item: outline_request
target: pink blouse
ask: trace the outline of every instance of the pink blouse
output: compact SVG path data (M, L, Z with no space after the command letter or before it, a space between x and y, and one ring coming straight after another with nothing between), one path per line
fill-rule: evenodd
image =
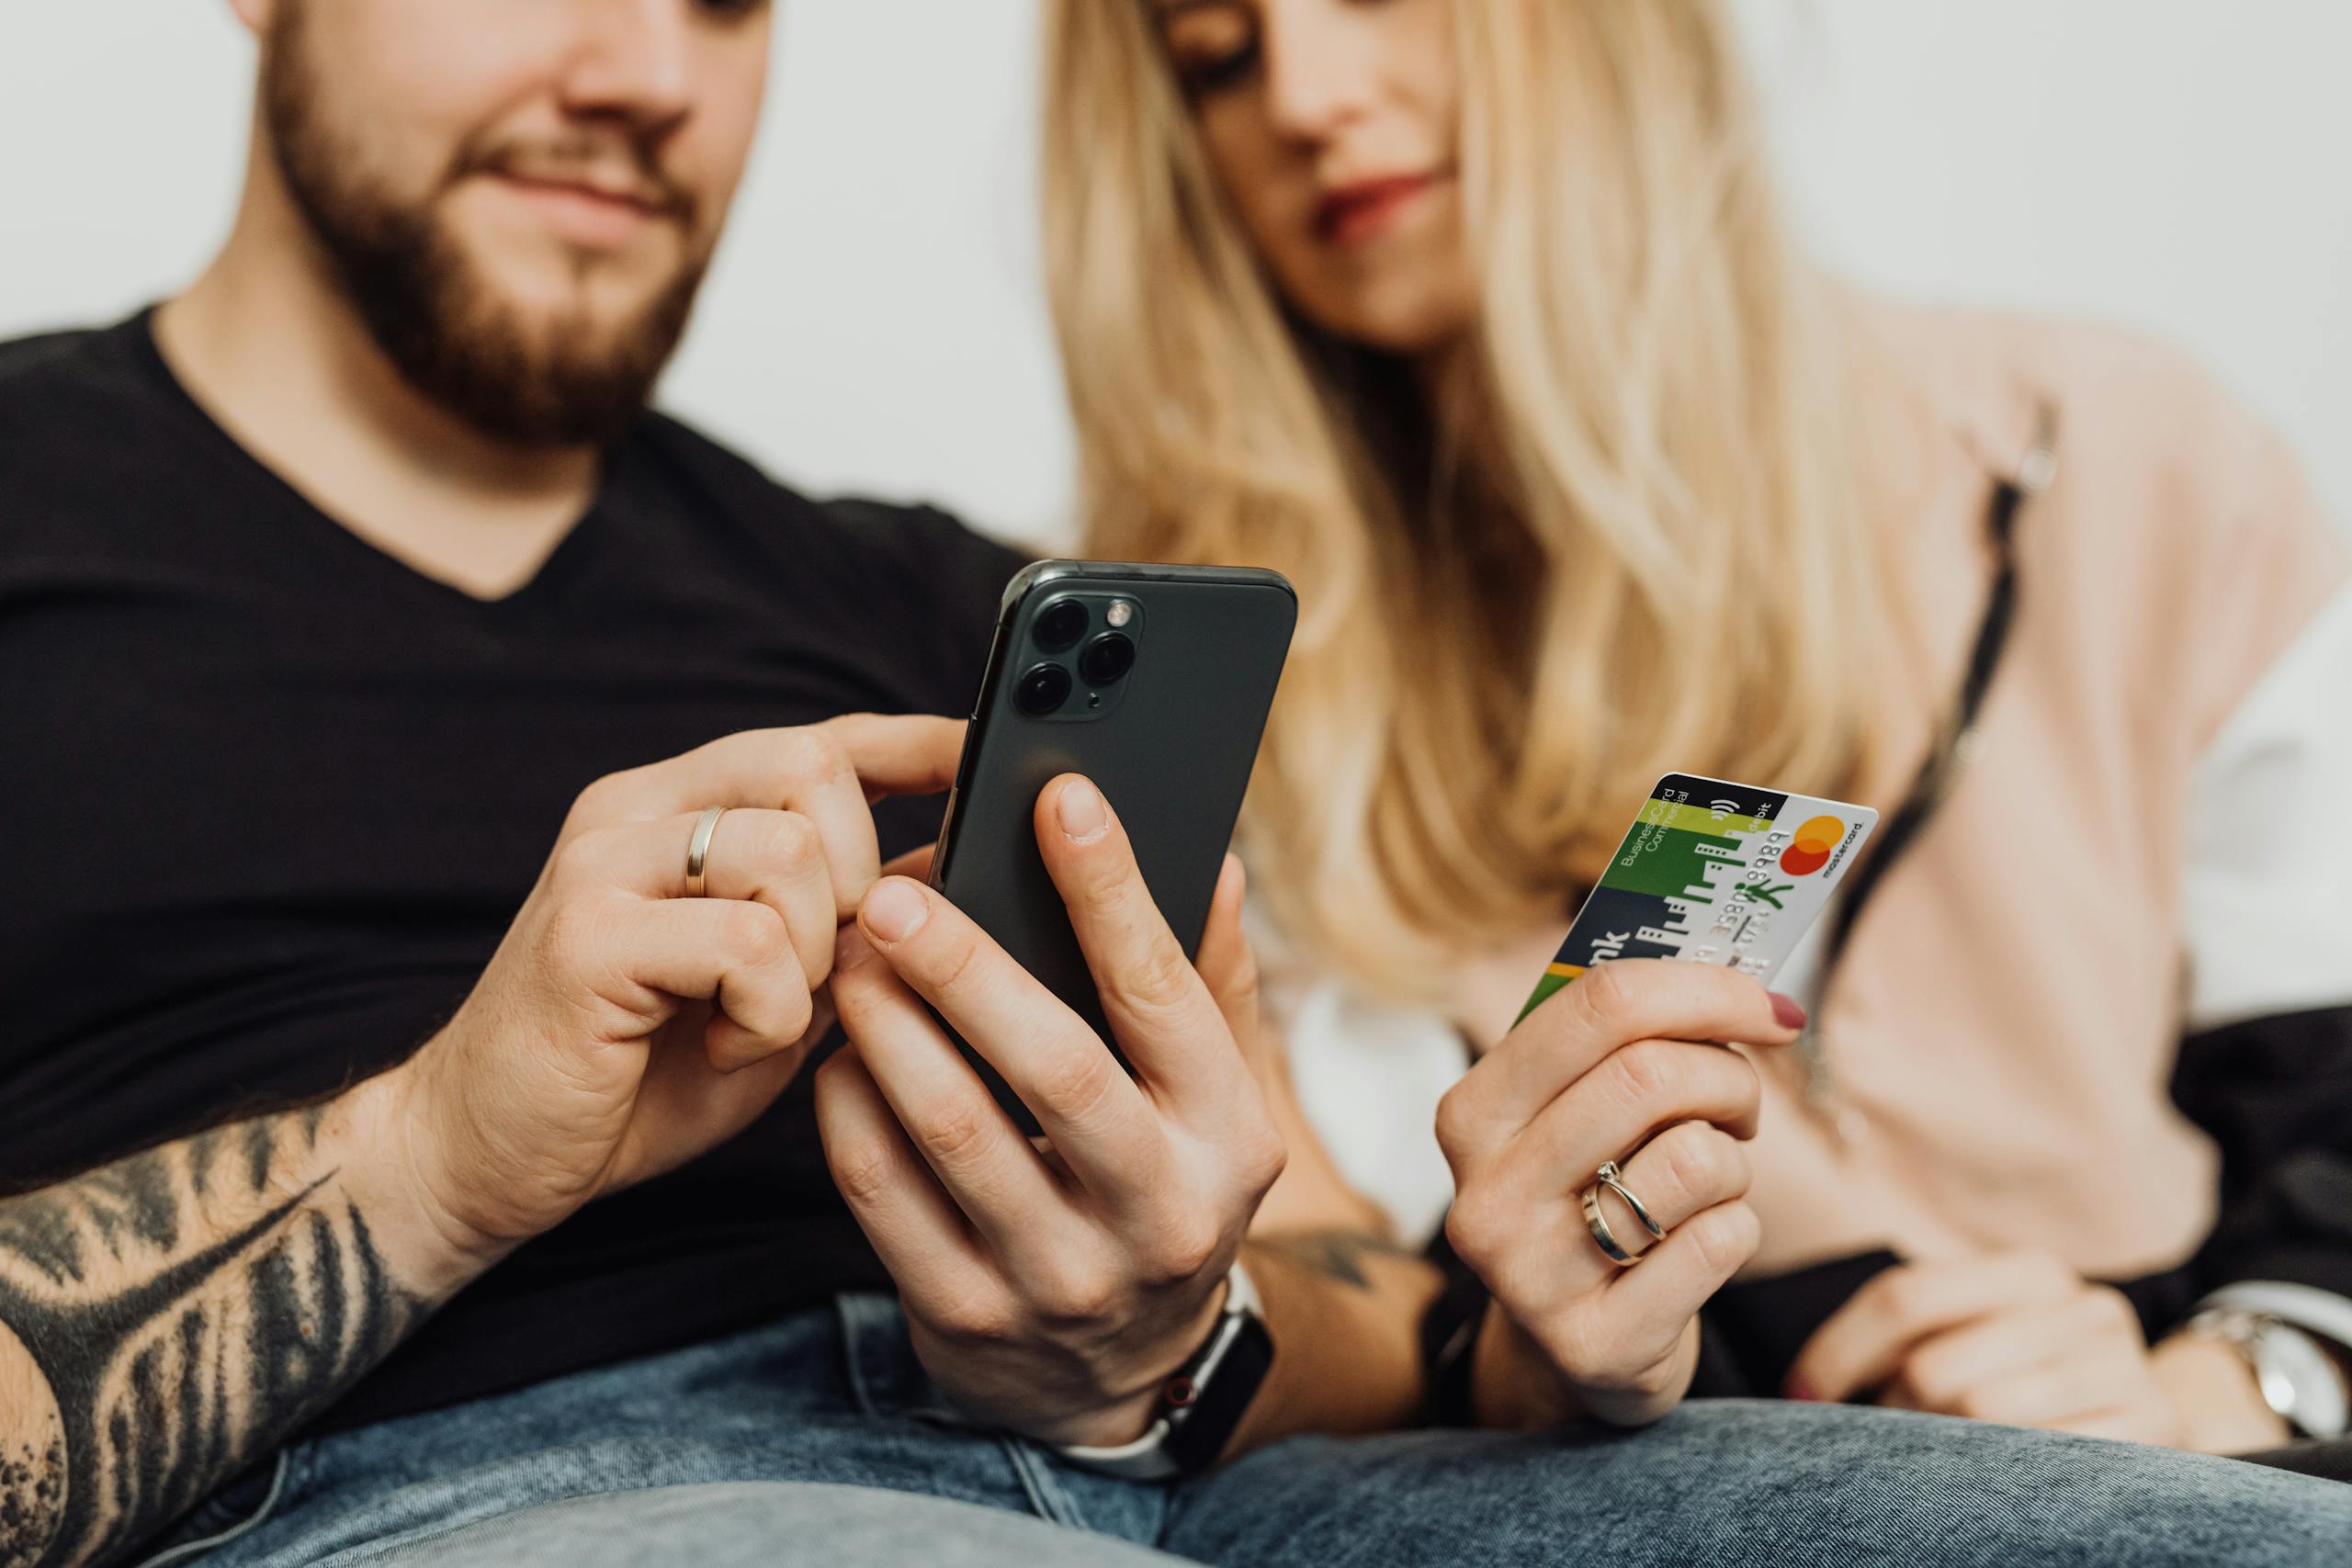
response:
M1825 995L1809 997L1804 951L1781 982L1815 1005L1838 1084L1838 1125L1805 1104L1794 1060L1759 1051L1768 1096L1750 1200L1765 1223L1756 1275L1883 1246L1916 1258L2013 1246L2051 1248L2089 1277L2123 1278L2177 1265L2214 1224L2217 1167L2211 1142L2173 1108L2166 1087L2184 1031L2255 1013L2352 1003L2352 852L2337 847L2335 818L2352 805L2352 560L2280 445L2177 355L2109 329L1871 303L1858 305L1876 412L1864 444L1909 532L1899 557L1916 657L1889 673L1891 708L1903 716L1869 799L1886 807L1901 795L1957 682L1992 574L1986 513L1996 476L2015 475L2046 404L2058 419L2056 482L2018 514L2019 609L1969 764L1927 831L1879 888ZM1566 923L1466 966L1442 1012L1388 1008L1271 948L1268 993L1288 1031L1302 1101L1340 1163L1412 1233L1433 1227L1448 1196L1428 1122L1436 1096L1462 1068L1461 1042L1498 1038L1562 933ZM2312 747L2332 748L2347 771L2314 782Z

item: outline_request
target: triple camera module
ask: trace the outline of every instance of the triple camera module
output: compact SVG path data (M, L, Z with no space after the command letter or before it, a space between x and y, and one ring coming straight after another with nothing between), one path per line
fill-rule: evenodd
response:
M1101 716L1136 662L1137 646L1128 632L1136 630L1136 607L1132 601L1112 597L1092 598L1072 594L1057 599L1039 611L1031 621L1029 639L1036 652L1049 657L1027 668L1014 687L1014 706L1025 716L1043 719L1068 713L1070 717Z

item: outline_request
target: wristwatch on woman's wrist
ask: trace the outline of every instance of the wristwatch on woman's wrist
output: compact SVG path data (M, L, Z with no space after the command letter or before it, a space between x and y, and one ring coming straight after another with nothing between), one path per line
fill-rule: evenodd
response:
M2352 1393L2344 1371L2317 1337L2274 1315L2234 1308L2218 1307L2199 1312L2186 1324L2187 1333L2227 1345L2244 1358L2252 1371L2264 1402L2300 1437L2328 1439L2342 1438L2352 1426Z
M1163 1382L1155 1418L1141 1438L1116 1447L1053 1446L1067 1461L1098 1472L1132 1480L1166 1480L1206 1472L1223 1452L1271 1368L1274 1346L1262 1320L1258 1294L1243 1265L1237 1259L1227 1272L1226 1302L1204 1343Z

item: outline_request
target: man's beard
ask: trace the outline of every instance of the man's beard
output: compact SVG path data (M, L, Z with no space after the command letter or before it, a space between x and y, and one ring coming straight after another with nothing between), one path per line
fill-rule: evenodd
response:
M407 382L451 414L490 437L531 446L603 445L620 434L641 412L682 335L707 262L707 252L686 261L655 296L617 329L599 334L583 306L535 326L477 274L456 240L435 221L431 197L405 205L370 181L319 115L320 86L301 47L303 4L288 5L264 54L262 93L266 129L284 183L325 254L336 284L356 310L375 342ZM691 198L664 183L682 232L693 233ZM442 189L492 160L469 148L459 156Z

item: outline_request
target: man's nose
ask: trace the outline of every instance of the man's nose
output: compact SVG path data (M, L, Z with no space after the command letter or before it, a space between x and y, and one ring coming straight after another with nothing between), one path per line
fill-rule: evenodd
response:
M1268 0L1261 16L1261 44L1269 113L1277 130L1286 136L1311 144L1326 141L1368 107L1376 91L1377 62L1372 52L1373 31L1335 0Z
M625 120L633 130L660 131L684 119L693 107L689 69L693 0L560 0L575 10L576 34L560 87L566 109L576 114Z

